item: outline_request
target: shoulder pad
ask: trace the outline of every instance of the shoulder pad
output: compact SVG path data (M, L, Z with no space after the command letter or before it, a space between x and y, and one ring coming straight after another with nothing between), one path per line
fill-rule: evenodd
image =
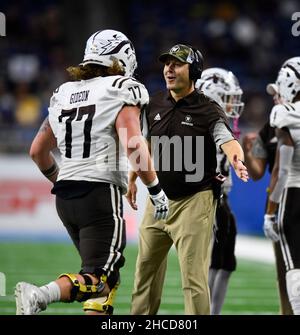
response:
M286 121L288 114L288 109L286 105L278 104L280 105L275 105L272 109L270 116L270 123L271 127L280 128L282 128L286 126Z
M112 86L118 89L120 89L125 86L137 85L141 85L144 86L144 85L134 78L132 77L118 76L120 77L116 78L112 84Z
M123 104L132 105L136 105L143 106L148 104L149 102L149 95L147 90L145 86L137 80L135 78L129 77L124 77L124 76L115 79L112 85L118 92L118 97L122 102Z
M63 83L54 90L52 95L50 99L50 107L53 107L59 100L63 91L64 91L64 87L68 84L67 83Z
M71 82L65 82L63 83L59 86L53 91L53 94L61 93L63 91L64 87L65 87Z
M293 105L291 104L278 104L273 107L270 116L270 125L273 127L280 128L287 127L290 123L290 119L291 117L290 112L296 111Z

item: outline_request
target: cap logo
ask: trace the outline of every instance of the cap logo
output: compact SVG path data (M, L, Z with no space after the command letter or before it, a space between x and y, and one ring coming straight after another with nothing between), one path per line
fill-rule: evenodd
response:
M172 47L170 51L172 53L176 53L179 49L180 51L180 46L176 45L177 46Z

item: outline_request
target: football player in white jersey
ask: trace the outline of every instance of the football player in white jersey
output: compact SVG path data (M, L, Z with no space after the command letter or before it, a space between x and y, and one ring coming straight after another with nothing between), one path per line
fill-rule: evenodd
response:
M17 314L36 314L45 309L49 303L60 301L66 302L79 301L84 302L83 307L87 314L113 314L113 300L120 281L119 269L124 265L125 260L123 252L126 243L122 196L127 190L127 157L141 179L148 188L154 207L154 218L165 219L168 214L168 200L158 181L147 146L140 129L140 113L148 103L149 97L146 88L132 76L137 65L134 47L128 38L123 33L113 30L102 30L93 34L87 41L83 62L76 67L67 68L73 80L65 83L55 90L50 101L49 114L32 143L30 155L41 171L54 185L51 193L56 194L56 205L58 214L74 243L81 257L82 267L79 273L63 273L54 281L40 287L23 282L18 283L15 290L17 310ZM56 146L61 154L61 163L59 168L51 152Z
M209 284L211 296L211 315L220 315L225 298L229 280L231 274L236 268L236 258L234 253L236 236L237 232L235 218L230 208L228 201L228 195L232 186L232 180L229 160L223 151L219 149L217 151L217 171L227 178L222 185L222 196L217 207L216 214L216 226L213 244L211 262L209 273ZM233 130L237 138L239 134L237 126L237 121L243 110L244 104L241 100L243 92L236 77L233 73L222 68L210 68L203 71L201 78L197 81L196 86L201 91L219 104L225 112L227 117L233 122Z
M271 127L268 119L268 121L263 126L258 133L251 132L244 135L243 138L243 147L245 155L245 162L253 181L257 181L261 179L267 170L271 175L275 160L278 139L275 134L275 128ZM279 313L282 315L293 315L293 313L289 300L286 287L286 271L282 252L279 241L272 241L275 259L276 276L280 305L280 309ZM278 89L275 83L267 84L267 93L271 95L273 99L274 105L282 103L281 99L278 95ZM267 188L267 194L269 197L269 188Z
M286 283L289 300L295 315L300 315L300 228L299 224L300 212L299 202L300 196L300 57L294 57L287 60L282 66L277 77L276 84L282 103L274 106L271 112L270 119L270 125L276 128L276 134L278 141L275 163L271 178L270 192L267 209L264 219L264 231L267 237L274 241L280 241L280 243L286 268ZM276 211L279 203L278 219L276 216Z

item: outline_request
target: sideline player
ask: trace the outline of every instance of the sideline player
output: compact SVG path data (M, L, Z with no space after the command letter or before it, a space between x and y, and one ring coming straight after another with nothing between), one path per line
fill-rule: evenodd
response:
M243 142L243 147L245 155L245 162L250 175L254 181L260 180L264 175L267 168L271 175L274 166L277 144L278 140L275 134L275 129L271 127L268 120L257 135L256 133L249 133L244 135ZM288 297L286 285L285 266L282 252L279 241L273 241L273 245L275 260L277 280L278 290L280 301L280 314L285 315L292 315L293 313ZM278 96L278 88L276 84L272 83L267 85L267 92L273 96L273 100L275 105L282 103L282 99ZM266 191L269 197L269 187Z
M275 163L271 178L269 199L264 221L264 231L267 237L274 241L280 241L281 248L285 263L286 269L286 283L289 300L295 315L300 315L300 235L299 226L300 208L299 204L300 192L300 57L293 57L284 62L278 74L276 83L282 103L273 107L270 117L270 126L277 128L275 130L278 141ZM276 213L279 204L278 218Z
M222 185L222 196L216 210L216 226L213 243L211 263L209 273L209 284L211 296L211 315L220 315L225 298L230 277L232 273L236 268L236 258L234 253L237 229L235 218L230 208L228 200L228 195L232 186L232 180L229 160L223 151L219 148L217 151L217 171L227 178ZM201 79L197 81L196 87L209 97L216 101L223 109L226 115L233 123L233 131L236 137L238 137L237 121L243 110L244 104L241 100L243 92L235 75L230 71L220 68L210 68L203 71Z

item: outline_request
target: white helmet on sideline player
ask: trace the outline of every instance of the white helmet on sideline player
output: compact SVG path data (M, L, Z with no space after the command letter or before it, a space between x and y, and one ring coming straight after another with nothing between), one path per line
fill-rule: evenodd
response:
M202 91L206 95L217 102L221 106L228 117L234 118L238 118L241 114L244 108L244 104L241 99L243 92L235 75L230 71L220 68L210 68L203 71L201 78L196 83L196 88Z
M292 102L295 97L300 90L300 57L293 57L284 62L280 70L276 81L276 85L278 88L278 93L285 103Z
M130 40L122 33L118 31L114 30L107 29L107 30L98 31L89 37L87 41L84 55L83 62L79 65L94 64L98 64L103 66L110 67L113 65L113 60L117 59L125 71L125 76L132 76L137 66L136 56L134 47Z

